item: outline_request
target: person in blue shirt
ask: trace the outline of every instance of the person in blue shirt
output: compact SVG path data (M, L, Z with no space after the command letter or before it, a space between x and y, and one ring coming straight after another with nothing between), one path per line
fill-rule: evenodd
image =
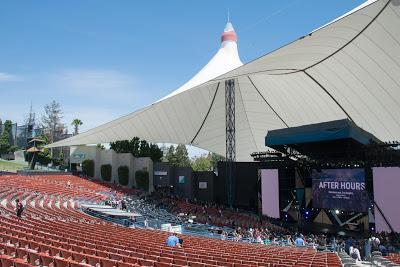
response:
M299 247L300 246L305 246L305 242L302 236L303 235L299 235L296 239L295 241L295 245Z
M168 237L166 241L166 245L172 247L180 247L179 239L178 238L176 233L174 233Z

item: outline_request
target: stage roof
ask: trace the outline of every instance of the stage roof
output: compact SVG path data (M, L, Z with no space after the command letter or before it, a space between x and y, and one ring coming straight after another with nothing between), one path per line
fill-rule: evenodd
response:
M286 128L269 131L265 139L265 145L283 153L287 153L287 148L291 148L312 159L318 160L329 159L346 159L359 160L365 158L365 152L369 145L382 143L376 137L360 128L351 121L346 119L332 121L290 128Z
M378 143L379 141L376 137L360 128L346 118L342 120L339 120L314 124L290 128L286 128L269 131L265 139L265 145L271 147L286 145L291 145L295 144L324 142L329 141L347 139L351 139L360 144L365 145L372 143L370 142Z
M236 43L230 32L224 36L230 52L221 52L221 59L229 63L229 68L211 72L189 86L177 91L147 107L73 137L52 144L47 147L103 143L131 138L137 136L151 142L191 144L225 156L225 93L224 82L228 79L236 79L236 157L238 161L251 160L250 153L265 150L264 136L267 131L342 119L349 119L384 142L399 139L400 133L400 0L368 1L354 10L289 44L240 67L231 62L238 62L231 57L235 55ZM219 71L230 71L217 77ZM217 63L212 66L220 66L225 64Z

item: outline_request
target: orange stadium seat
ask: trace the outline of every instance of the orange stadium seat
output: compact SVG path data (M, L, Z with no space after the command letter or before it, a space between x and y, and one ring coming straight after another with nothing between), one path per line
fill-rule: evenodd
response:
M171 266L228 266L232 267L269 266L342 266L338 257L335 253L325 253L303 248L267 246L257 244L237 243L201 237L181 235L185 241L183 248L171 248L164 245L168 233L155 230L132 229L120 226L94 218L80 211L78 205L80 200L95 202L105 201L112 185L92 181L69 175L47 175L30 177L17 175L9 176L0 176L0 200L7 205L0 205L1 214L0 219L0 267L15 266L28 266L81 267L85 266L116 267L151 266L164 267ZM18 219L14 214L14 208L13 201L18 198L26 202L27 207L24 211L24 219ZM111 188L121 195L131 191L118 188ZM191 204L183 203L177 203L189 210L194 208ZM71 189L66 186L67 181L71 181ZM397 260L392 256L388 256L393 261ZM243 215L241 219L246 220L247 216Z

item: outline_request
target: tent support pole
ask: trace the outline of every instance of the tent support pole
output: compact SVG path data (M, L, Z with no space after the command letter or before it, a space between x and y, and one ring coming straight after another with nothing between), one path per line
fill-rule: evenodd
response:
M226 131L226 166L227 198L229 206L233 207L234 197L235 163L236 159L235 120L235 79L225 80L225 97Z

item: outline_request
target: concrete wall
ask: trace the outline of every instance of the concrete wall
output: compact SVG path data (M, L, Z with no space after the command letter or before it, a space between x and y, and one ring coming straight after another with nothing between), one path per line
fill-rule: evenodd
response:
M129 170L129 182L128 187L131 188L136 185L135 179L135 175L136 171L141 170L147 170L149 173L149 190L150 192L154 190L153 181L153 163L151 158L147 157L141 158L137 158L133 157L130 153L123 153L119 154L114 151L110 149L102 150L94 146L78 146L74 147L71 147L70 153L71 163L82 163L83 160L88 159L93 160L95 168L94 174L94 178L101 179L101 175L100 171L101 165L107 164L111 164L112 168L112 174L111 183L118 183L118 168L121 166L128 166Z
M194 197L193 190L193 185L192 168L188 167L186 168L173 168L172 176L171 177L172 181L171 182L173 186L173 193L181 196L187 198L191 199ZM184 177L184 182L182 183L179 182L179 178L180 176Z
M17 150L19 151L15 151L14 154L14 158L16 162L24 163L25 161L25 151L21 150Z
M148 171L149 175L149 192L151 192L154 190L153 177L153 163L150 157L144 157L142 158L134 158L133 172L133 176L135 175L136 171L140 170L144 170Z
M117 162L113 165L115 165L116 175L115 177L117 178L118 176L118 168L121 166L127 166L129 169L129 178L128 187L131 188L136 185L134 177L134 164L135 158L129 153L120 153L122 154L117 154L116 160ZM118 181L119 180L115 181L118 182Z
M169 187L171 184L171 166L166 162L155 162L153 168L153 177L154 187Z
M192 168L188 167L184 168L178 167L174 167L170 165L166 162L160 162L158 163L154 163L153 173L154 185L155 187L159 186L163 187L172 186L172 193L186 198L193 199L195 196L195 188L196 184L193 177L193 173ZM179 182L179 178L180 176L184 177L182 183Z
M215 176L213 172L209 171L203 171L201 172L193 172L193 178L194 194L197 199L203 201L208 201L213 202L214 200L214 182ZM207 188L200 188L198 183L202 183L202 185L207 185Z
M101 172L100 170L102 165L108 164L112 165L111 183L115 183L116 176L115 171L115 169L113 165L116 163L115 160L115 155L114 157L115 152L112 150L100 150L98 154L99 154L98 160L99 161L95 162L95 169L98 170L98 174L96 177L103 179L102 175L101 177Z

